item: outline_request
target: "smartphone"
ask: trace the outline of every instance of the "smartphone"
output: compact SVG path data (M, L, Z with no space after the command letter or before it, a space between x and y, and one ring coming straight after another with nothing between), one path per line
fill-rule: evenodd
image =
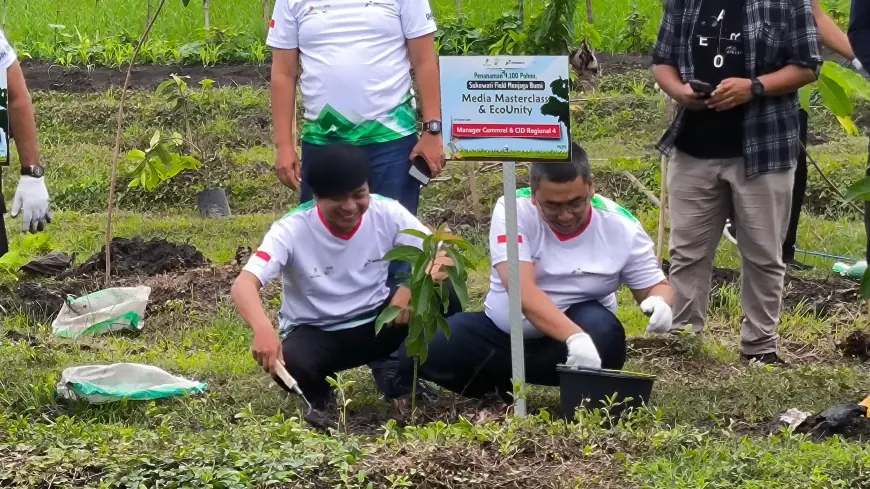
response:
M424 186L428 185L432 177L427 161L421 155L413 159L408 173L417 180Z
M714 87L710 84L702 81L693 79L688 82L689 84L696 94L702 95L705 97L709 97L712 93L714 91Z

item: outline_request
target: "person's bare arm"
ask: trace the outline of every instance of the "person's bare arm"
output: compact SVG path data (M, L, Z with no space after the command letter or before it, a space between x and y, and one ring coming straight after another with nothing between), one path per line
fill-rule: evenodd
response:
M815 81L817 77L815 73L812 69L796 65L788 65L775 72L758 77L764 87L764 91L765 95L775 96L784 95L795 92L802 87Z
M424 121L441 119L441 104L440 77L433 33L416 38L407 40L408 51L411 64L414 71L416 84L420 93L422 117Z
M271 81L271 98L276 147L280 150L289 149L296 150L296 142L292 137L295 121L295 116L297 81L299 70L299 49L273 49L273 55Z
M812 0L812 10L822 44L841 56L851 61L855 59L855 54L850 43L847 35L842 31L825 11L822 7L819 0Z
M276 362L284 363L281 345L276 332L263 306L259 293L261 286L259 279L253 274L247 271L242 271L236 280L231 291L231 296L240 316L252 329L254 333L254 338L252 346L252 353L257 363L270 373L276 373Z
M668 280L664 280L653 286L645 289L631 290L633 296L637 303L639 304L647 298L651 296L657 296L662 297L669 306L673 306L674 300L674 295L673 290L669 284Z
M536 284L534 264L527 262L520 262L520 280L522 311L531 324L541 332L558 341L565 342L575 334L583 332L582 328L569 319ZM506 289L508 282L508 262L504 262L494 265Z
M255 333L261 331L273 331L273 325L264 308L259 294L261 287L259 279L253 274L246 271L242 271L236 280L231 290L231 296L235 304L242 319L253 329Z
M7 76L9 103L9 112L15 116L10 118L10 125L11 133L14 138L22 169L39 163L39 156L37 138L37 131L35 119L35 113L32 102L20 64L16 61L7 69Z

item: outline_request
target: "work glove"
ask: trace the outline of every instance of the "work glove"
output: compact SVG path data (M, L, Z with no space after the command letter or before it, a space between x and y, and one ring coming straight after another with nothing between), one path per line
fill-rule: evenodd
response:
M601 368L601 360L598 352L590 336L586 332L581 332L573 335L567 339L568 355L566 365L571 366L599 369Z
M51 212L49 206L49 194L43 177L21 176L14 197L11 216L16 217L23 212L22 231L36 233L44 230L46 224L51 222Z
M673 316L672 309L661 296L650 296L640 303L640 307L643 312L651 317L646 330L647 333L666 333L672 328Z

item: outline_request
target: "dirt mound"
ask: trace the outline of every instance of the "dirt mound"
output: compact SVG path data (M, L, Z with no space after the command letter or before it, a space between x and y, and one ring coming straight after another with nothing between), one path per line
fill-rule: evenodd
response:
M111 244L112 262L112 275L117 276L153 276L166 273L187 270L207 266L210 262L194 247L187 244L177 244L161 239L153 239L147 242L140 238L114 238ZM94 275L103 274L105 270L106 252L104 248L71 273L71 275Z
M844 356L858 359L863 362L870 360L870 335L861 331L855 331L848 336L845 340L837 344L837 346Z

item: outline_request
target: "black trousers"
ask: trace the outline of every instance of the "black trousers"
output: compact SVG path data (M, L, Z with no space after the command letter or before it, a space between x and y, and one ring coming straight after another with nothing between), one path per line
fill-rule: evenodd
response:
M407 335L407 326L385 326L379 334L375 334L375 321L363 325L338 331L324 331L321 327L306 325L297 326L284 339L282 345L284 362L288 372L295 379L306 398L315 408L322 409L328 407L333 399L333 390L326 379L348 369L375 364L371 369L379 390L389 398L401 398L411 392L410 384L407 388L395 381L399 359L389 360L402 346ZM451 283L446 281L450 296L448 316L461 312L461 307ZM392 293L376 313L388 306L392 299ZM286 389L282 382L273 376L278 384Z
M792 202L789 224L783 246L783 260L789 262L793 260L795 256L797 233L801 213L806 191L808 174L807 165L807 154L805 149L807 144L808 122L808 113L804 110L800 108L800 140L802 145L798 157L793 187Z
M440 330L429 347L428 360L417 368L419 377L462 395L480 398L496 392L508 401L512 390L512 372L510 335L497 327L483 312L457 314L447 320L452 333L449 340ZM566 312L567 316L590 335L602 359L602 368L622 369L626 358L626 335L623 327L615 315L597 301L589 301L572 305ZM548 337L524 340L526 383L533 384L555 386L559 384L559 377L555 367L567 360L567 345ZM413 360L400 353L399 381L409 387L413 376Z
M0 257L1 257L8 252L8 241L5 226L4 215L6 211L5 201L2 195L2 171L0 171Z

